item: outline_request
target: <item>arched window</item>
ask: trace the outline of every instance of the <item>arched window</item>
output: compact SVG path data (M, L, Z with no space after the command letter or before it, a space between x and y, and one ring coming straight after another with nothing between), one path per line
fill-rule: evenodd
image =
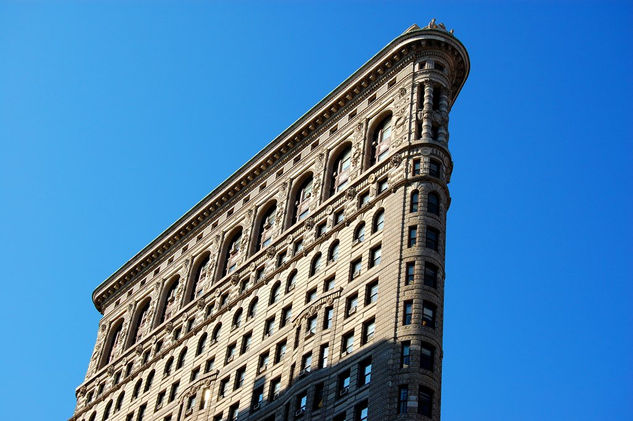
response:
M255 297L250 303L249 305L247 317L250 318L255 317L257 310L258 297Z
M142 379L139 379L136 383L133 389L132 398L133 399L137 398L139 395L141 390L142 384Z
M351 165L351 155L352 149L351 144L347 144L340 152L338 152L333 162L331 169L329 184L329 196L331 196L345 188L348 184Z
M268 246L272 241L272 236L275 223L276 201L273 202L264 207L258 222L257 231L257 238L255 252L256 252Z
M239 308L235 313L233 319L232 326L233 328L237 328L240 327L242 320L242 312L243 314L242 308Z
M172 317L178 309L178 303L176 303L176 292L178 288L180 279L178 275L176 275L166 283L163 292L161 299L161 304L158 315L157 321L157 325L161 324Z
M199 297L203 290L204 283L208 275L208 268L210 261L210 252L205 252L194 264L190 279L185 294L185 298L184 305Z
M204 351L206 343L207 335L206 331L205 333L202 334L198 342L196 350L196 356L201 355Z
M125 391L122 391L119 395L116 402L115 408L115 412L119 411L122 407L125 395Z
M147 332L149 325L150 307L151 299L147 298L142 304L138 306L134 316L132 326L131 325L130 337L128 341L128 347L134 344L139 342L144 336Z
M272 287L270 292L269 303L269 304L273 304L277 302L280 296L281 283L278 280Z
M374 216L373 223L373 227L372 232L377 232L382 230L384 225L384 209L379 209Z
M218 323L214 329L212 333L212 337L211 338L213 343L217 342L219 339L221 329L222 325L221 323Z
M118 353L122 347L123 343L123 321L124 320L120 319L113 324L111 328L105 343L104 353L103 353L99 367L101 368L110 363L113 359Z
M186 346L180 353L178 358L176 368L177 370L183 367L185 361L187 350Z
M338 259L339 247L339 241L335 240L331 245L328 252L328 261L330 262L334 262Z
M89 420L90 421L95 421L96 417L96 411L93 411L93 412L90 417Z
M155 370L152 370L148 375L148 376L145 383L144 392L146 392L150 390L155 374Z
M321 266L321 262L322 258L321 253L317 253L312 260L310 268L310 276L312 276L316 274L319 270Z
M167 361L164 368L164 376L168 376L171 372L171 371L173 364L174 358L172 357L170 357Z
M365 235L365 222L360 222L355 229L354 234L354 238L355 242L360 242L364 241Z
M288 277L286 283L286 292L290 292L291 291L295 288L296 284L297 271L293 270Z
M410 203L410 211L411 213L418 212L419 202L419 194L418 190L414 190L411 194Z
M102 418L103 421L108 420L110 415L111 409L113 402L111 399L107 404L104 411Z
M427 211L432 214L438 215L439 217L440 207L440 201L439 196L438 194L434 192L430 192L428 195L427 200Z
M373 165L383 160L388 155L391 138L392 121L391 114L382 120L376 127L373 132L371 142L371 148L370 165Z
M242 229L240 226L228 239L225 246L223 258L222 260L223 264L222 273L222 278L228 274L233 272L237 268L238 258L242 236Z
M312 198L312 194L313 178L311 172L299 185L297 189L294 192L293 200L294 200L291 212L291 223L293 224L307 217L309 213L309 209Z

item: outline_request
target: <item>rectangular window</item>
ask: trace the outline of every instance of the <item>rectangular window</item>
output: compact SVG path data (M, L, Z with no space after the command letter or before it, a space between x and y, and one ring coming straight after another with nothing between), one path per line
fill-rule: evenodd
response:
M319 368L323 368L327 367L328 363L329 351L329 343L328 345L327 343L320 346L319 361Z
M359 258L351 262L350 277L350 279L353 279L357 277L361 274L362 266L362 260L363 259Z
M313 407L312 405L313 410L317 410L323 407L324 403L324 383L319 383L315 386L313 402Z
M342 372L338 375L337 388L337 396L340 397L344 396L348 394L350 387L351 379L351 375L350 368Z
M354 413L355 421L367 421L369 420L368 413L368 402L369 401L365 400L356 405L354 409Z
M406 300L405 302L404 300L403 315L403 325L409 325L412 323L413 309L413 301L411 300Z
M237 346L236 342L234 342L227 347L226 353L225 364L231 362L234 358L236 351Z
M421 351L420 364L421 368L426 370L433 371L434 361L434 347L429 344L423 343L421 347Z
M317 325L317 315L313 315L315 316L312 316L307 319L306 328L306 335L309 337L315 334L316 333Z
M354 332L352 331L343 335L342 342L342 347L341 352L342 356L348 355L349 354L353 352L354 346Z
M326 279L324 282L323 291L325 292L333 290L335 286L335 277L333 277Z
M362 338L362 342L361 344L363 345L367 343L373 339L375 332L375 320L376 319L372 318L363 323L363 327Z
M215 358L213 357L208 359L207 359L205 363L205 367L204 372L206 373L210 372L213 368L214 366Z
M229 411L227 421L236 421L239 413L239 402L238 402L230 406Z
M264 386L262 385L258 387L256 387L253 391L253 393L251 403L251 410L254 411L258 410L261 406L263 402L264 398Z
M178 381L174 383L173 383L170 390L169 398L169 402L172 402L176 397L178 390L179 385L179 381Z
M272 335L274 332L274 325L275 317L273 316L265 321L264 332L264 337L268 337Z
M312 361L312 354L313 353L309 352L302 357L301 364L301 373L304 374L308 373L311 371Z
M413 169L413 175L416 176L421 174L421 161L418 159L414 159L413 162L412 171Z
M368 191L364 192L359 195L359 207L361 207L369 203L370 199L370 196Z
M286 263L287 259L287 253L288 252L284 251L280 253L279 253L277 257L277 267L279 267Z
M286 352L287 344L286 340L283 340L276 345L275 354L275 363L276 363L280 362L283 358Z
M437 282L438 271L438 267L428 262L425 262L424 275L424 285L434 288L436 288Z
M426 247L433 250L438 251L439 239L439 231L436 229L431 227L427 227L426 234Z
M195 367L191 372L190 376L190 380L191 382L195 381L198 377L200 372L200 367Z
M308 303L316 299L317 295L317 287L313 288L306 293L306 303Z
M336 415L335 415L332 421L346 421L346 412L342 412Z
M417 226L410 226L408 229L408 238L407 245L409 248L414 247L417 243Z
M357 311L358 299L358 294L356 293L349 296L346 300L346 317L348 317L352 315Z
M401 344L401 352L400 367L402 368L406 368L410 366L410 345L411 345L410 341L403 341Z
M230 377L231 376L228 376L226 377L220 381L218 392L218 397L222 398L225 396L228 383L229 383Z
M327 307L325 310L324 314L323 327L324 330L330 328L332 324L333 314L333 307Z
M297 395L296 402L296 406L297 408L295 414L295 418L298 418L304 415L306 411L307 403L307 391L304 391Z
M406 414L407 412L408 406L409 390L408 385L400 385L398 389L398 414Z
M429 175L433 177L440 178L441 168L441 164L438 160L431 159L429 163Z
M166 394L166 390L163 390L158 393L155 408L155 410L157 410L161 408L164 402Z
M248 351L251 345L252 341L252 331L243 335L241 344L240 353L240 354L244 354L247 350Z
M435 328L435 316L436 306L429 302L425 301L424 300L423 305L422 325L428 327Z
M282 309L282 311L280 321L280 328L284 327L288 322L292 316L292 305L290 304Z
M420 386L418 397L418 412L425 416L430 417L432 416L433 390Z
M264 372L267 368L269 363L270 356L268 351L264 352L265 353L260 354L258 362L258 372L260 373Z
M384 179L378 182L378 193L381 193L387 190L388 188L388 180L386 179Z
M236 390L242 387L245 378L246 366L243 366L236 370L233 390Z
M369 357L359 363L358 376L358 385L363 386L370 383L371 379L372 365L372 361L371 357Z
M376 280L371 282L366 286L365 297L365 305L369 305L374 303L377 302L378 296L378 280Z
M342 209L334 214L334 225L337 225L343 222L344 218L344 212Z
M271 402L278 398L281 393L281 377L278 377L271 380L269 388L269 399Z
M373 267L379 265L381 261L381 245L377 245L379 246L373 248L370 252L370 267Z
M295 255L303 250L303 241L301 238L294 243L293 252Z
M414 277L415 271L415 262L408 262L407 261L406 266L405 285L410 285L414 283L415 275Z

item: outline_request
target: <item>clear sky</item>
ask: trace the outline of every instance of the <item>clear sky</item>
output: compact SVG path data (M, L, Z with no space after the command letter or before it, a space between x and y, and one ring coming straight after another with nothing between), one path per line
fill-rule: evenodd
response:
M433 16L446 23L471 53L471 74L451 113L450 145L455 165L450 187L453 201L448 215L442 420L633 420L633 198L632 141L633 3L573 1L424 2L265 2L155 1L0 2L0 257L2 270L0 420L63 420L73 415L75 387L83 380L96 336L99 315L90 299L94 288L413 22L423 27Z

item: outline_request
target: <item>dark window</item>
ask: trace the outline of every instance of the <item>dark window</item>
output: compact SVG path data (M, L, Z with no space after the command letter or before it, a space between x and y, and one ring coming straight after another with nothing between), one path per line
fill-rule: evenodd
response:
M316 274L319 270L321 266L321 262L322 258L321 257L321 253L317 253L314 257L311 263L310 270L310 276L312 276Z
M236 342L232 342L234 343L229 344L226 350L225 364L226 364L230 362L234 359L236 352L237 346Z
M408 262L407 261L406 266L405 285L409 285L414 283L415 279L415 262Z
M243 354L248 351L251 345L252 341L252 331L249 331L249 332L245 334L242 336L242 340L240 348L240 354Z
M330 277L324 281L323 291L325 292L333 290L335 286L335 277Z
M350 295L346 300L346 317L348 317L352 315L356 312L358 304L358 294L357 293Z
M294 207L292 213L292 222L295 223L307 217L309 213L309 209L312 198L312 191L313 179L311 175L303 181L299 187L295 194L294 201Z
M426 370L433 371L434 363L434 358L435 348L431 345L427 343L422 343L421 347L421 351L420 364L421 368Z
M300 239L294 243L293 250L293 254L296 254L302 251L303 249L303 241L304 240Z
M229 409L227 421L236 421L239 413L239 402L235 403L236 404L231 405Z
M372 165L383 160L388 155L391 136L391 116L388 116L379 123L374 132L372 137L371 150L370 165Z
M328 231L326 222L324 222L319 224L318 223L316 230L316 236L317 238L322 236L323 235Z
M333 314L333 307L328 307L325 309L324 316L323 325L323 329L328 329L330 328L332 324Z
M286 352L287 347L287 343L285 339L276 345L275 354L275 363L276 363L280 362L283 358Z
M139 396L141 390L142 384L142 379L139 379L135 385L133 391L132 396L132 400L133 400Z
M432 390L422 386L420 386L418 397L418 407L419 413L425 416L432 417L433 397L433 392Z
M203 333L200 338L196 349L196 356L200 355L204 351L207 337L207 333Z
M315 334L316 333L317 325L317 315L313 315L307 319L306 326L306 335L309 337Z
M431 263L425 261L424 278L424 285L435 288L437 284L438 267Z
M240 227L228 240L227 245L222 262L222 278L228 274L233 272L237 267L239 256L240 246L242 238L242 230Z
M376 280L367 284L365 294L365 305L369 305L376 302L378 298L378 281Z
M359 363L358 376L358 385L361 386L368 384L371 380L372 366L372 361L371 357L365 359Z
M410 204L410 212L415 213L413 212L418 212L419 206L419 192L416 190L411 193Z
M240 327L242 320L242 314L243 312L241 308L239 308L235 313L233 318L232 325L232 326L234 329Z
M186 356L187 350L187 348L184 348L180 353L177 362L176 369L180 369L184 364Z
M327 367L328 363L329 353L329 343L328 345L327 343L320 346L319 361L319 368L323 368Z
M292 316L292 305L290 304L282 309L282 311L280 321L280 328L284 327L288 322Z
M432 158L429 162L429 175L433 177L440 178L441 178L441 168L442 164L438 161Z
M412 171L413 169L413 175L420 175L421 171L421 163L419 159L414 159L413 162Z
M258 228L258 235L255 252L269 245L272 241L272 234L274 230L275 222L276 202L273 203L267 206L262 213Z
M281 379L282 378L278 377L272 380L271 380L269 388L269 401L273 401L278 398L281 393Z
M361 274L362 266L362 259L358 258L351 263L350 276L351 280L355 278Z
M177 382L173 383L170 389L169 399L169 403L170 402L174 401L177 395L179 384L178 380Z
M268 351L264 352L264 353L260 354L258 364L258 372L260 373L266 371L267 368L269 363L270 357L270 355Z
M411 352L410 345L411 345L410 341L403 341L401 344L401 350L400 367L402 368L406 368L410 366L410 350Z
M144 392L146 392L150 390L155 374L155 370L152 370L148 375L145 383Z
M406 300L408 301L404 301L403 320L403 325L408 325L412 323L413 307L413 301L411 300Z
M351 375L350 368L342 372L338 375L337 388L337 396L340 397L347 395L349 391L351 382Z
M387 190L388 186L388 181L385 177L385 179L379 181L378 183L378 187L377 189L378 193L381 193Z
M215 358L213 357L208 359L207 359L205 363L205 367L204 372L207 373L211 371L214 367Z
M417 226L410 226L408 229L408 241L407 246L409 247L413 247L416 245L417 241Z
M381 245L379 245L371 249L370 254L370 258L369 263L370 267L373 267L379 265L381 261Z
M306 303L308 303L315 300L317 296L317 289L316 287L311 289L306 293Z
M228 376L226 377L220 381L218 392L218 396L221 398L223 398L225 396L228 383L229 383L230 377L231 376Z
M370 200L370 196L368 191L364 192L359 195L359 207L361 207L367 204Z
M302 391L296 398L296 405L295 418L298 418L304 415L306 411L307 403L307 391Z
M409 391L408 385L400 385L398 389L398 414L406 414L408 409L408 405Z
M368 408L368 402L369 401L365 400L355 405L354 409L354 413L355 421L367 421L369 420L368 413L369 413Z
M170 357L165 364L164 371L164 376L167 376L171 373L171 369L173 364L174 358L172 357Z
M384 225L385 216L384 214L384 210L380 209L382 210L377 211L374 217L373 228L373 232L381 231L383 229Z
M439 217L440 205L440 200L438 194L434 192L432 192L428 194L427 201L427 211L432 214L438 215Z
M260 386L255 388L253 391L252 399L251 404L251 410L255 411L256 410L260 408L263 402L264 398L264 386L262 385Z
M332 243L332 244L329 249L328 256L328 261L330 262L334 262L338 260L339 248L339 241L337 240Z
M269 300L269 304L271 305L277 302L280 296L281 283L278 280L272 287L270 293Z
M436 306L429 302L425 301L424 300L423 305L422 325L428 327L435 328L435 318Z
M236 390L242 387L245 378L246 366L244 366L236 370L234 382L234 390Z
M427 227L426 232L426 247L436 251L438 251L439 239L439 231L436 229L432 227Z
M365 322L364 322L363 326L362 337L362 341L361 341L363 345L371 341L373 338L375 334L375 320L373 317Z
M352 353L354 348L354 332L352 331L343 335L342 342L341 341L342 348L341 353L343 356Z
M352 150L351 146L348 146L338 154L333 165L330 183L330 196L337 192L338 192L345 188L348 184L351 165L351 154Z
M264 330L264 337L266 337L271 336L274 332L274 325L275 317L273 316L265 321Z
M313 402L313 410L317 410L323 407L324 403L324 383L320 383L316 385L315 386Z
M364 241L365 235L365 224L361 222L356 228L354 234L354 239L356 242L360 242Z
M293 271L289 276L286 282L286 292L290 292L291 291L295 288L296 284L297 271Z

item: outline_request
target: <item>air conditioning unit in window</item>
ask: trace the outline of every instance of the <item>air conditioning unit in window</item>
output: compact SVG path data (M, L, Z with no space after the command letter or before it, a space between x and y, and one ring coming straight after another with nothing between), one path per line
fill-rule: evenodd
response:
M351 307L348 311L348 316L350 316L357 312L357 307Z
M353 279L359 276L360 276L361 272L361 270L357 270L353 272L352 277Z
M226 360L226 363L232 362L234 358L234 356L232 355L230 356L228 356Z
M342 396L343 396L349 393L349 386L345 386L347 387L343 387L340 391L339 395Z
M281 394L281 392L280 391L276 391L273 395L272 400L275 400L279 398Z
M262 373L266 371L267 370L268 364L265 364L261 366L259 370L259 373Z
M253 411L258 410L261 406L261 402L255 402L257 403L253 404L252 409Z
M311 337L315 335L315 331L313 330L309 330L306 334L306 339Z
M295 412L295 417L299 417L304 415L306 411L305 407L304 407L297 409Z

